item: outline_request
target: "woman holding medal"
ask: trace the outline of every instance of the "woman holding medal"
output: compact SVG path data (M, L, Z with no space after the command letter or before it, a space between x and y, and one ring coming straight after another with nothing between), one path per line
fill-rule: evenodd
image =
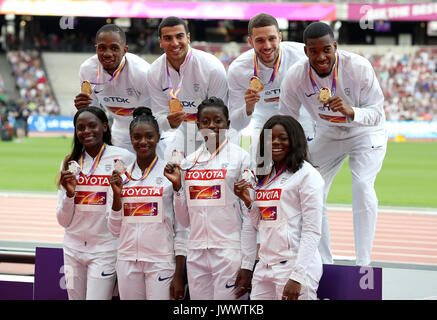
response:
M116 278L115 269L117 242L116 238L112 236L107 226L107 219L112 205L112 191L110 187L109 179L113 170L115 157L121 159L126 163L134 162L135 156L128 151L111 145L111 133L106 114L100 108L92 107L86 107L75 113L74 124L75 129L72 152L63 161L60 174L56 215L59 224L65 228L63 244L64 254L64 269L68 295L70 300L97 299L111 299Z
M261 156L271 152L272 162L271 168L266 175L257 175L259 183L256 185L253 200L248 188L252 187L247 181L242 180L235 184L234 193L241 198L250 210L249 215L260 236L259 261L256 265L252 281L252 292L250 296L251 300L278 300L317 299L318 284L322 274L322 264L320 255L317 248L320 240L321 232L323 201L323 180L318 172L307 160L307 141L303 130L298 121L289 116L277 116L272 117L266 122L260 135L260 146ZM257 168L266 167L265 160L258 158ZM271 130L272 141L264 141L267 130Z
M230 300L247 298L247 293L250 289L250 280L256 254L256 232L247 216L247 211L233 192L234 183L240 180L244 170L250 167L250 161L249 154L240 147L229 142L225 132L229 127L228 109L222 100L214 97L205 100L198 106L197 117L197 125L205 140L204 144L192 154L188 155L180 164L168 163L163 174L173 183L173 189L177 192L175 198L175 209L176 217L181 224L190 228L190 235L188 243L187 266L188 282L191 300L215 300L219 299Z
M173 188L171 183L162 176L165 164L156 154L156 148L160 138L158 125L149 108L139 107L133 113L134 118L130 125L130 133L132 144L137 154L137 160L124 172L114 171L110 179L114 195L112 210L108 220L108 226L113 235L120 239L116 267L119 291L121 300L130 299L155 300L184 299L184 269L186 249L187 230L179 224L175 217L173 206ZM122 179L123 172L126 178Z
M327 264L334 263L330 245L330 236L326 202L331 183L348 156L352 179L352 205L356 260L356 264L363 266L370 264L370 257L376 226L378 201L374 187L376 177L382 166L386 151L387 135L383 105L384 96L372 66L368 60L359 55L338 49L331 26L321 22L316 22L309 25L304 32L305 52L308 58L300 61L289 69L282 83L279 110L281 114L287 114L297 118L302 105L306 108L316 123L314 140L309 145L310 159L325 180L324 200L325 199L320 250L323 262Z

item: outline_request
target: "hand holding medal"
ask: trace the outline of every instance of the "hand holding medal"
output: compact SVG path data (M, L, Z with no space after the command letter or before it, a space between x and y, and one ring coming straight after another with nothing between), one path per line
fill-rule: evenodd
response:
M126 172L127 168L123 161L122 160L117 158L118 159L114 159L114 170L118 172L119 172L120 175L122 175Z
M321 103L326 104L331 97L331 92L329 88L325 87L324 87L322 88L321 88L319 93L318 95L318 99Z
M183 110L183 108L182 104L179 99L175 98L172 98L169 102L170 113L172 113L179 112Z
M257 182L257 180L255 176L251 170L247 169L245 169L242 174L242 179L246 181L250 186L253 190L256 186Z
M68 171L74 175L76 176L80 174L81 170L81 166L75 161L73 160L68 162Z
M81 88L81 93L85 93L86 94L91 95L93 91L92 92L92 88L90 82L88 80L84 80L82 83Z
M249 89L251 89L257 92L261 92L264 88L264 86L260 79L256 76L254 76L250 79L249 84Z

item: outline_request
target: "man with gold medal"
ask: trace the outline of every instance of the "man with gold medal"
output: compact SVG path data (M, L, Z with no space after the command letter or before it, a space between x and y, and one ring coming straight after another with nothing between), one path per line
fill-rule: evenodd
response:
M132 114L134 109L139 106L150 106L150 96L145 85L146 74L150 64L137 55L128 52L125 32L115 24L106 24L97 31L96 38L96 54L84 61L80 67L79 74L81 86L81 92L77 94L74 101L75 107L79 110L87 106L103 107L113 119L112 130L113 144L134 152L129 135L129 125L132 120Z
M157 119L161 132L161 139L157 153L169 161L172 154L175 149L179 151L182 157L193 152L196 148L196 139L199 146L202 141L202 136L197 137L196 120L197 107L206 97L216 96L226 102L228 98L228 92L225 68L219 59L210 53L195 49L190 46L190 35L186 22L178 17L168 17L163 19L158 27L158 33L160 46L165 52L153 62L147 76L146 85L149 89L152 101L151 108L154 115Z
M229 98L229 104L231 123L231 127L240 131L247 127L250 132L252 157L254 156L258 145L259 133L264 124L271 116L278 114L280 87L282 81L288 68L305 56L302 43L283 41L277 20L272 15L261 13L250 19L248 27L248 41L252 49L245 52L232 62L228 70ZM306 110L302 109L301 122L305 123L304 127L307 137L312 138L312 121Z
M338 49L332 29L326 23L314 22L305 29L303 37L307 59L302 60L289 69L281 85L279 113L297 117L302 104L316 122L314 140L309 143L310 161L318 169L325 181L323 218L321 240L319 248L324 264L334 263L330 245L330 237L326 201L331 183L348 155L352 179L352 205L356 260L357 265L365 266L370 264L370 257L376 225L378 202L374 188L375 179L382 166L386 151L387 135L383 105L384 97L373 68L369 61L362 56Z

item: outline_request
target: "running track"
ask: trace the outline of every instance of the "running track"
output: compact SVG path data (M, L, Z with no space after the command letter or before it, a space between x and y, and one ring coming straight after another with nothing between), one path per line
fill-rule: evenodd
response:
M412 209L408 211L395 209L381 209L378 216L376 232L372 254L372 261L387 262L437 265L437 209L422 211ZM45 196L0 194L0 247L2 240L16 241L62 243L63 228L58 225L55 215L56 205L56 199L53 195ZM335 207L329 209L329 216L331 232L331 241L334 258L353 258L355 254L353 237L352 214L348 207Z

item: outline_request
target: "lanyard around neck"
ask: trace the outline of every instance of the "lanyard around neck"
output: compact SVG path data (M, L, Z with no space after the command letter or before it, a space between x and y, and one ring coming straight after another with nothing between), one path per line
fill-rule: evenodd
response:
M90 177L94 172L98 166L99 163L106 149L106 145L104 142L99 152L95 158L90 171L86 175L81 172L79 173L83 176ZM79 160L79 164L82 169L83 169L83 163L85 156L85 152L83 152Z
M336 53L335 58L336 56L335 63L334 74L332 82L331 92L332 96L335 96L338 78L339 60L338 53ZM318 93L320 92L320 89L318 88L311 71L312 67L310 65L309 70L309 77L312 85L315 92Z
M166 59L166 69L167 77L169 92L170 96L174 99L176 99L178 93L180 92L184 76L189 65L192 55L192 48L190 48L188 54L187 53L186 63L183 71L177 86L176 91L171 82L170 74L168 66L168 62Z
M279 48L279 52L278 57L275 64L272 74L268 83L269 84L273 83L276 77L280 66L282 54L281 48ZM254 55L254 76L259 78L258 73L259 75L259 71L258 60L255 52Z

